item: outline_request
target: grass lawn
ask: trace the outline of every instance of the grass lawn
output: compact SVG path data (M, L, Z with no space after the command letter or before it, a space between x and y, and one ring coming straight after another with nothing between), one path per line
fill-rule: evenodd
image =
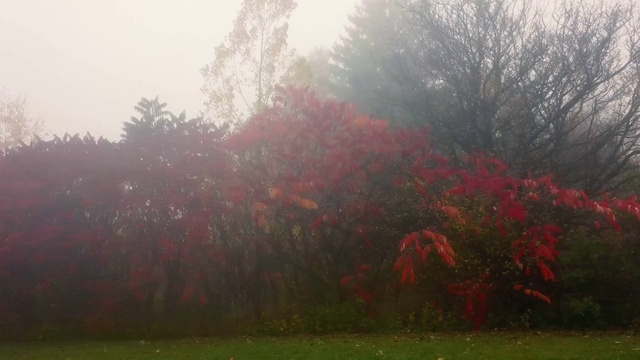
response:
M537 359L640 359L640 336L610 333L584 335L563 333L482 333L448 335L442 334L420 335L348 335L315 337L309 336L274 338L256 338L248 337L228 339L197 339L158 341L99 341L53 342L0 343L0 359L61 359L65 360L80 359L218 359L226 360L261 359L301 359L305 360L324 359L476 359Z

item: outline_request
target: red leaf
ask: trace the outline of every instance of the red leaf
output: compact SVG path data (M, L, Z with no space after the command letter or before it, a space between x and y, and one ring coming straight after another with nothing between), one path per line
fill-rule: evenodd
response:
M550 298L545 295L542 293L536 290L528 289L523 290L524 294L535 297L547 303L548 304L552 303L551 302Z
M426 263L427 257L431 249L432 248L428 245L427 245L419 251L420 256L422 263Z
M551 270L541 261L538 261L537 264L545 281L553 281L555 280L555 276Z
M503 208L505 216L519 222L524 222L527 217L527 213L524 207L520 204L512 201L508 201L506 205Z
M542 228L544 231L555 235L563 233L562 232L562 230L557 226L550 224L545 224L547 225L543 225Z
M418 237L418 233L417 232L413 232L404 237L401 241L399 245L399 251L402 252L406 249L410 248L416 242L417 242Z
M206 296L202 293L200 293L198 297L198 301L200 305L204 305L208 304L208 300Z
M404 265L407 257L403 255L399 257L398 257L392 268L392 270L396 272L403 268Z
M272 199L277 199L281 197L282 195L282 191L279 187L268 188L269 197Z
M181 297L178 301L179 304L185 304L191 297L193 295L194 289L190 287L186 287L188 288L185 288Z
M146 298L146 297L145 293L141 290L140 289L136 289L133 294L136 301L141 302L143 302Z
M409 257L406 259L401 277L401 283L404 284L411 283L411 284L415 282L415 277L413 265L413 259Z

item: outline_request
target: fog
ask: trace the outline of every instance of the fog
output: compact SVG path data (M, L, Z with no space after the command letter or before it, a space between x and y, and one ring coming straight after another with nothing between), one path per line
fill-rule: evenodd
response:
M105 137L111 140L119 140L122 123L134 115L132 108L140 98L160 96L160 100L168 103L169 110L176 112L186 110L188 117L197 115L203 107L201 67L212 61L215 46L224 40L240 7L240 0L0 0L0 88L13 95L26 94L30 109L30 116L43 120L49 134L79 133ZM349 14L355 6L356 0L300 0L290 22L289 45L302 55L319 46L329 46L338 39Z

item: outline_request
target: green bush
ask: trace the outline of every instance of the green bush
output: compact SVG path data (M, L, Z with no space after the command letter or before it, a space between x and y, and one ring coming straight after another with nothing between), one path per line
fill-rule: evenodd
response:
M350 300L334 306L325 306L317 308L307 308L301 309L295 306L289 308L286 316L275 317L271 318L263 318L259 323L256 329L257 333L263 335L308 334L316 334L350 332L352 333L373 332L383 329L383 324L377 319L371 316L368 312L368 306L364 301L357 299L355 300Z
M590 296L583 297L573 296L569 296L561 301L559 308L563 318L563 324L585 328L598 327L602 325L602 321L601 306Z

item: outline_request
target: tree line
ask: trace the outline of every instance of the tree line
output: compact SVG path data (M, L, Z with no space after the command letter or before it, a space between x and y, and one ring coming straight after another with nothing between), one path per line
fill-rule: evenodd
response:
M530 1L498 0L469 1L375 0L361 2L337 46L300 57L287 48L287 21L297 5L287 0L246 0L225 43L216 48L214 61L202 69L207 110L194 120L168 111L158 98L140 100L120 142L71 135L7 148L1 165L0 337L64 331L138 333L156 330L174 334L211 334L231 331L280 333L518 327L630 326L638 323L639 277L637 231L640 209L636 200L640 71L638 8L626 3L563 2L551 11Z
M426 139L427 130L392 128L386 121L358 113L353 106L293 88L279 90L275 102L237 129L223 128L168 112L158 99L143 99L135 109L141 114L125 124L123 139L117 143L89 137L68 136L14 148L3 157L0 187L3 241L0 248L0 328L3 335L72 331L140 333L155 329L175 333L226 333L236 324L246 331L294 332L359 331L382 329L391 322L400 329L500 326L522 326L532 315L557 326L595 317L612 325L626 325L636 319L638 309L627 298L637 299L636 232L640 209L635 197L591 199L584 190L561 188L548 177L514 178L500 160L482 155L469 156L459 164L436 152ZM609 303L598 302L597 314L556 311L568 301L591 299L581 309L592 312L599 298L624 293ZM585 258L611 274L585 273ZM584 255L577 244L588 241L591 247ZM557 262L566 252L576 260ZM562 314L571 314L579 320L561 319ZM605 319L607 311L620 315ZM598 286L609 289L602 295Z

